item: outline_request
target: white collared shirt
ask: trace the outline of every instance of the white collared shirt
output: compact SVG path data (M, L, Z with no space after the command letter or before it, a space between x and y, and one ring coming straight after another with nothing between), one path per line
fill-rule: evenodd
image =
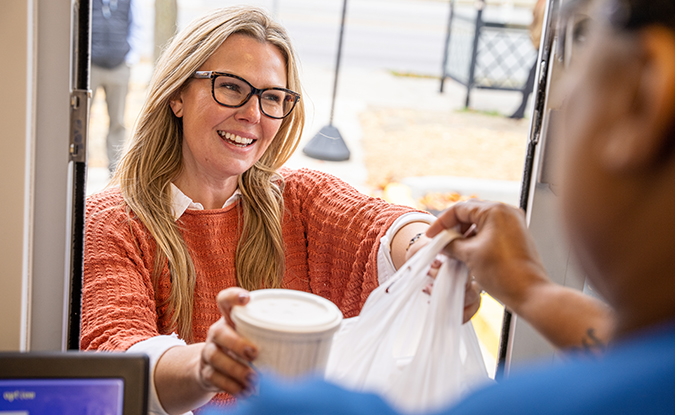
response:
M200 210L204 210L202 203L195 202L181 191L175 184L171 183L170 185L172 209L174 217L174 220L178 220L186 210L191 209ZM241 196L241 191L237 188L231 197L227 199L222 208L224 208L236 202Z

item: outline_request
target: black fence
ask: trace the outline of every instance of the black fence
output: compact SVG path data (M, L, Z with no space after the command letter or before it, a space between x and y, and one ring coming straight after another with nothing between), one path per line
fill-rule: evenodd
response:
M474 17L457 13L455 0L451 0L441 81L440 92L442 92L447 77L467 87L465 106L470 107L471 89L488 89L512 91L522 91L526 86L528 76L537 56L537 52L530 40L528 25L483 21L484 2L477 0Z

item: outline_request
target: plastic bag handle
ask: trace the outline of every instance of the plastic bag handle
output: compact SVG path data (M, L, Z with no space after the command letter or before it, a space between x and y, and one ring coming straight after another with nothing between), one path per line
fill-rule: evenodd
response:
M445 229L437 235L425 246L413 255L407 262L409 264L414 275L419 274L423 269L431 264L436 256L437 255L442 252L446 245L455 239L462 237L462 236L456 229Z

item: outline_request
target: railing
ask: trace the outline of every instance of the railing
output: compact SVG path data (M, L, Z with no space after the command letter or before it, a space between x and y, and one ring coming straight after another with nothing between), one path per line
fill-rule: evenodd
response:
M537 57L537 53L530 40L528 26L521 24L509 24L484 21L483 14L485 3L481 1L476 2L475 18L456 13L455 0L451 0L440 89L441 94L447 77L467 87L465 106L470 107L471 90L476 88L512 91L521 91L526 85L529 72Z

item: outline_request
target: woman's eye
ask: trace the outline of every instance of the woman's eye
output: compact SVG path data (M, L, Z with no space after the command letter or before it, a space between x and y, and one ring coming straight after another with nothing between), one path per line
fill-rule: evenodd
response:
M267 93L263 95L264 100L265 100L271 103L279 103L283 101L283 97L279 94Z
M235 83L229 82L220 82L222 83L218 83L217 87L222 90L232 92L241 92L241 86Z

